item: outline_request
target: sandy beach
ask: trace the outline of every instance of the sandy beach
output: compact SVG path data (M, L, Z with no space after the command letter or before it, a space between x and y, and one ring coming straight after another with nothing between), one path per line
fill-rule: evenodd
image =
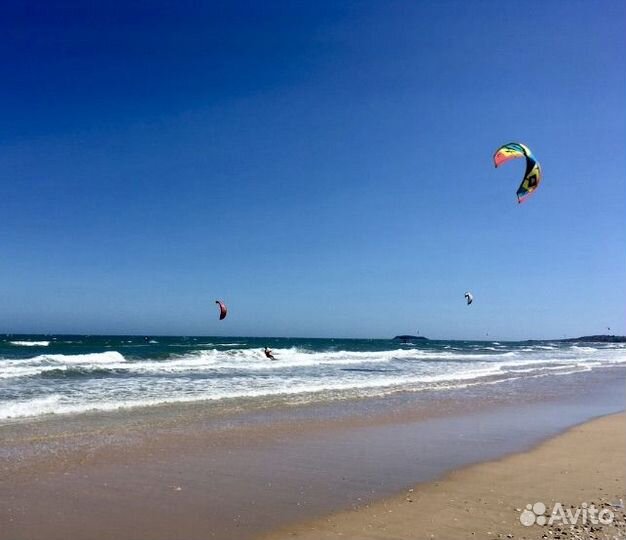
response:
M300 536L307 538L405 538L452 537L493 534L531 535L538 531L521 527L517 509L538 501L578 504L585 500L606 501L623 496L624 416L616 416L580 427L532 451L536 446L574 426L624 409L623 377L585 374L563 377L557 387L544 378L500 384L496 393L490 387L391 395L383 398L285 406L237 402L230 405L203 403L74 415L54 415L31 421L6 422L0 428L0 539L15 540L95 539L251 539L270 534L269 538Z
M382 539L437 538L447 539L500 538L626 538L623 501L626 497L625 481L626 439L626 414L617 414L580 425L530 451L450 473L439 481L415 486L401 495L359 508L281 530L264 538L271 540L291 538L323 540L346 539ZM547 517L551 516L556 504L560 503L565 508L583 508L583 504L609 509L614 515L612 524L583 524L582 516L574 523L565 524L555 519L551 525L522 525L520 517L527 509L526 504L544 503Z

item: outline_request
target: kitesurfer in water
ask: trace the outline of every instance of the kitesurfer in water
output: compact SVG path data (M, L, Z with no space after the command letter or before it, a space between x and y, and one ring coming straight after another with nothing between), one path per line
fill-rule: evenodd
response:
M273 355L272 350L267 347L265 347L264 352L265 356L270 359L272 360L276 360L276 359Z

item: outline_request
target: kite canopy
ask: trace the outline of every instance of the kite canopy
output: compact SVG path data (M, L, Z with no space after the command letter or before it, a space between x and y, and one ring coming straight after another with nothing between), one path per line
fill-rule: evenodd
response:
M473 296L471 292L466 292L464 295L465 299L466 297L467 305L470 305L473 301Z
M227 308L223 301L217 300L216 299L216 304L218 304L220 311L219 320L223 320L227 315Z
M496 168L510 160L523 157L526 159L526 170L522 182L517 191L518 204L522 202L533 192L538 188L542 175L541 168L528 147L520 143L509 143L500 147L493 156L494 162Z

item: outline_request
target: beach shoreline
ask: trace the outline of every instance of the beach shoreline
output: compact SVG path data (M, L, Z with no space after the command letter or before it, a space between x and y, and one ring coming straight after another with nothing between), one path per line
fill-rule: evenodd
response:
M215 404L200 403L91 414L53 416L32 422L17 422L0 425L0 522L0 539L111 538L157 540L175 537L248 539L284 527L394 496L418 483L431 482L453 470L527 450L577 424L624 409L624 373L620 367L606 376L596 372L561 377L556 387L547 377L499 384L497 393L490 385L427 393L402 393L385 397L288 406L215 408ZM519 418L534 418L533 422L520 423Z
M416 485L401 494L347 511L331 514L322 518L285 527L264 536L262 540L279 540L290 538L305 540L368 539L387 540L417 538L465 539L484 538L518 538L595 539L618 540L626 538L624 503L626 496L626 470L624 461L626 454L626 414L618 413L589 421L539 444L530 450L450 472L436 481Z

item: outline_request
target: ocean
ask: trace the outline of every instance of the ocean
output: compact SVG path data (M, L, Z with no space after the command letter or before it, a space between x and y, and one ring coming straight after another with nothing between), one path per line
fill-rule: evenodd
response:
M598 370L608 371L626 365L626 344L601 343L523 342L416 341L403 344L393 340L252 338L224 337L62 336L21 335L0 337L0 420L37 418L43 415L112 410L169 403L249 399L281 399L298 403L317 402L408 392L492 385L523 378L552 378ZM262 352L265 345L273 350L276 360L268 360Z

